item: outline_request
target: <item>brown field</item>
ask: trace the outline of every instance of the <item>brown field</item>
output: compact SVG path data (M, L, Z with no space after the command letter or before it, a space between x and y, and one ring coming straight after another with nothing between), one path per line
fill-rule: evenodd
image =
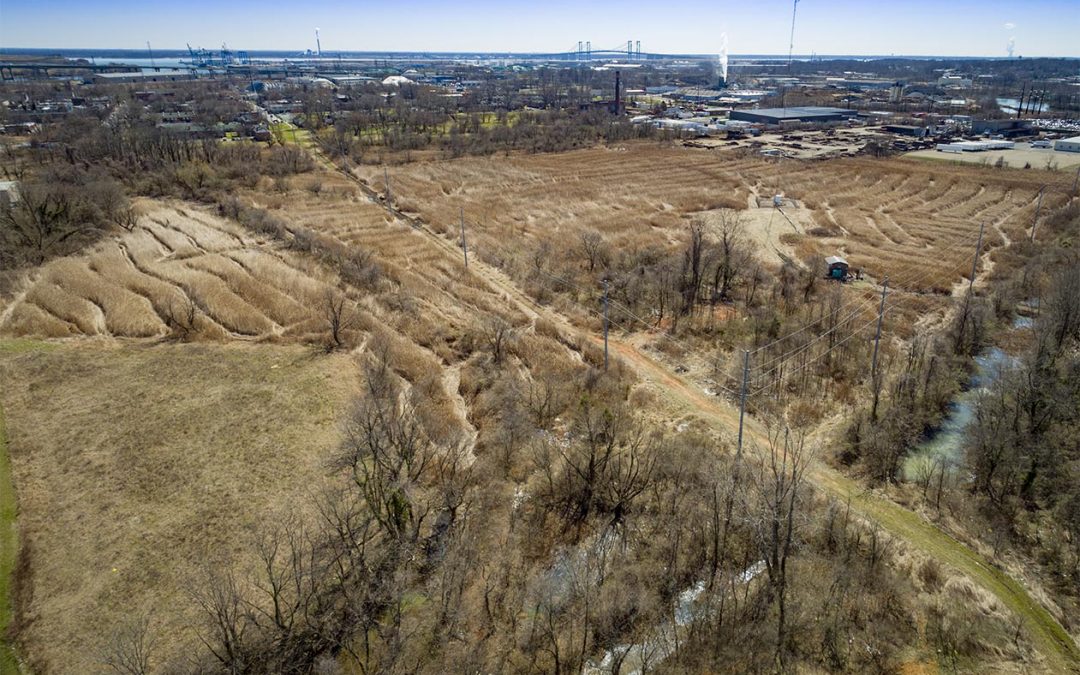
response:
M19 579L31 592L19 596L19 645L40 672L99 672L104 648L126 620L147 616L163 643L155 658L159 664L198 650L197 632L204 622L189 591L206 585L205 565L228 560L241 575L249 567L259 527L312 505L314 494L332 479L328 462L341 440L340 424L359 381L358 359L376 342L407 390L418 394L417 415L432 438L462 438L469 457L494 463L482 424L500 411L475 397L491 384L484 327L498 318L517 328L509 343L518 387L541 375L565 381L584 368L584 345L570 346L460 265L435 240L382 217L382 208L346 191L317 194L295 190L275 212L293 224L331 235L374 254L383 275L376 291L346 287L322 264L257 237L189 205L154 206L141 226L83 254L48 262L3 307L3 333L66 339L14 342L18 349L0 349L0 404L6 414L24 553ZM317 306L329 284L339 285L354 304L349 349L331 352L290 343L290 337L327 339ZM165 310L192 297L205 321L194 344L166 340Z
M202 623L189 592L205 580L203 566L241 554L240 567L250 562L250 539L256 526L302 506L328 479L325 463L339 441L339 422L356 380L349 355L316 356L307 348L285 345L208 344L122 345L76 342L52 350L0 351L1 402L6 416L13 472L19 504L19 527L27 591L20 599L20 638L36 672L90 673L106 671L100 660L109 635L128 620L148 616L164 642L161 656L181 654L198 646L195 628Z
M1025 235L1035 208L1035 196L1044 181L1057 188L1067 187L1061 177L1044 172L992 170L907 161L854 158L824 162L768 160L749 154L665 147L649 144L629 144L616 148L597 148L558 154L465 159L404 165L391 171L391 190L400 209L415 213L456 242L459 209L464 209L470 246L490 260L504 260L526 243L548 240L556 251L574 248L582 230L597 229L617 249L680 241L688 218L724 207L744 208L749 237L760 244L759 257L776 260L776 248L786 255L845 255L852 265L879 279L888 274L896 287L947 292L968 271L980 221L987 224L986 246L993 247ZM384 189L382 171L362 166L356 170L363 181L380 192ZM775 213L769 198L778 193L796 202L784 210L794 226ZM1044 210L1059 207L1066 197L1054 193L1044 204Z
M238 227L196 208L154 203L135 230L115 236L80 255L58 259L37 270L24 284L24 288L0 314L0 333L18 336L56 337L85 336L108 336L126 338L158 338L171 334L170 317L178 318L192 302L196 308L196 329L201 337L211 339L308 339L322 331L318 310L333 277L308 260L285 251L279 245L258 240Z
M75 256L54 260L33 273L0 308L0 335L67 338L55 350L0 350L1 403L6 414L25 556L23 578L32 592L19 597L20 643L44 672L95 672L111 631L133 616L148 615L165 640L163 660L196 648L199 620L188 592L204 563L231 558L237 570L249 565L253 532L285 510L299 510L328 479L327 461L340 440L340 421L358 381L357 362L376 340L409 390L421 392L428 404L418 411L429 434L464 438L474 461L496 463L497 389L524 391L545 378L565 384L598 359L595 345L560 331L556 315L535 309L498 269L464 269L457 247L459 208L465 210L471 254L495 262L525 257L543 241L567 264L577 264L580 233L596 229L616 249L681 247L689 217L712 221L722 208L742 209L749 235L766 261L842 252L876 278L888 273L902 289L947 291L968 270L978 221L987 221L987 242L998 245L1023 237L1042 175L866 159L777 163L735 153L633 144L558 154L441 161L401 166L391 173L395 204L443 236L431 237L391 214L341 175L305 176L284 193L242 192L239 196L285 221L371 255L379 270L377 284L349 288L330 267L190 205L150 203L139 227ZM326 340L320 305L330 287L342 288L353 305L349 349L325 354L294 343ZM498 320L514 327L509 360L496 389L485 333ZM197 309L199 343L169 343L171 316L192 302ZM659 385L653 422L682 410ZM382 170L361 167L359 177L381 193ZM795 200L783 217L768 205L776 192ZM554 309L596 325L590 315L566 301ZM513 485L490 481L490 494L513 493Z

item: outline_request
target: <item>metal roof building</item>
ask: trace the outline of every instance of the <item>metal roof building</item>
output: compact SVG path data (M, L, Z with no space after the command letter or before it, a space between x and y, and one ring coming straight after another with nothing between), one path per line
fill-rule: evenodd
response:
M1068 138L1055 141L1054 146L1054 151L1073 152L1080 152L1080 136L1075 136L1077 137Z
M793 122L823 122L840 121L857 116L857 111L841 108L809 106L801 107L773 108L741 110L733 110L729 119L774 125Z

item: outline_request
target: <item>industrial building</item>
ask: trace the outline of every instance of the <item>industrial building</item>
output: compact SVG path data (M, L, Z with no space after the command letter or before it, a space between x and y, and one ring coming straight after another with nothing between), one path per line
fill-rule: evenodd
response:
M1054 144L1054 151L1071 152L1080 152L1080 136L1057 140Z
M973 120L971 123L971 134L976 135L987 134L1003 136L1007 138L1015 136L1022 136L1032 133L1032 123L1028 120L1006 119L1004 120Z
M671 93L671 97L691 102L707 102L716 101L725 96L725 92L714 89L710 89L687 87L683 87Z
M949 153L978 152L993 150L1013 149L1015 145L1012 141L964 141L945 144L939 144L935 147L937 151Z
M764 109L733 110L729 119L772 125L797 122L812 123L820 123L840 121L856 117L857 111L840 108L809 106L805 107L773 108Z
M920 138L927 136L930 130L927 127L897 124L890 124L883 127L886 132Z

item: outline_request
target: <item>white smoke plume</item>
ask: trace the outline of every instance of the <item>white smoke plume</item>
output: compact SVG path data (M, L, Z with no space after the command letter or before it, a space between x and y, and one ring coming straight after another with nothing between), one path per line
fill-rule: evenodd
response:
M721 33L720 70L721 78L726 84L728 78L728 37L726 32Z

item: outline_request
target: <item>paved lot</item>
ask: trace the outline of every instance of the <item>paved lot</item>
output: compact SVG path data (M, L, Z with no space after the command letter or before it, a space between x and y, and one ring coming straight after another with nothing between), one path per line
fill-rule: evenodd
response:
M1015 149L978 152L968 152L957 154L941 152L934 150L923 150L907 153L907 157L992 165L1002 157L1009 168L1024 168L1028 163L1032 169L1056 169L1066 171L1075 171L1080 164L1080 153L1060 152L1049 149L1032 149L1028 143L1017 143Z

